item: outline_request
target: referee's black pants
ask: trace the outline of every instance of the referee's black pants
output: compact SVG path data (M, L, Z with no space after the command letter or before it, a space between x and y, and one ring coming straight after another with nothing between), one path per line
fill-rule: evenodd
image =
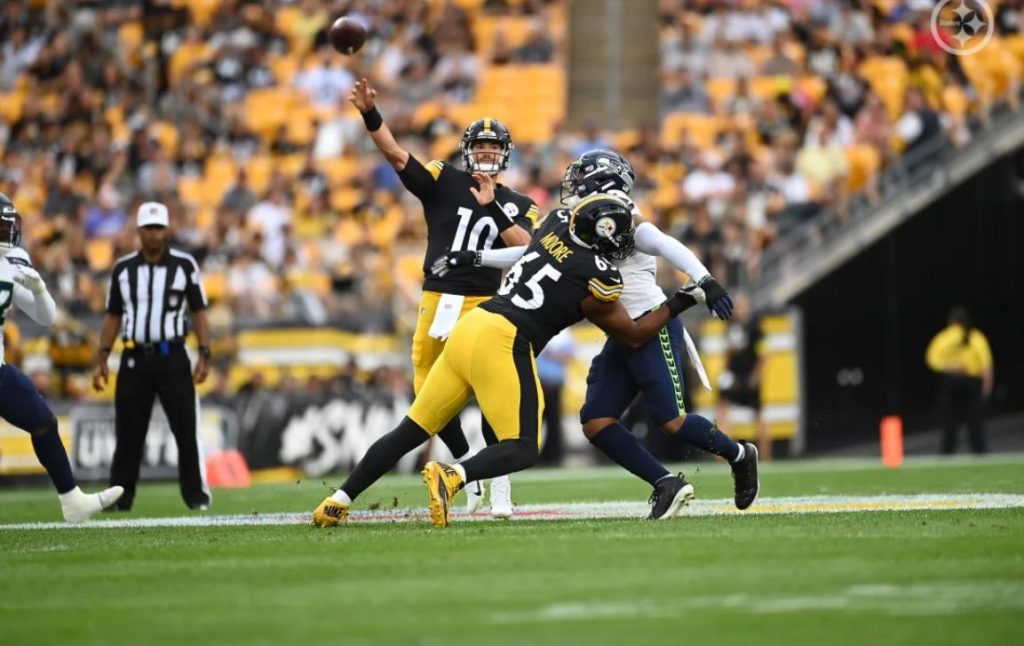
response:
M149 352L138 349L123 352L117 377L115 401L115 418L116 444L111 470L111 484L123 486L126 491L116 504L117 509L126 510L132 507L149 424L155 397L159 398L177 445L180 489L183 500L191 509L210 504L210 496L205 480L205 466L201 462L197 433L197 401L191 371L191 365L183 344L170 344L166 354L161 354L158 347Z

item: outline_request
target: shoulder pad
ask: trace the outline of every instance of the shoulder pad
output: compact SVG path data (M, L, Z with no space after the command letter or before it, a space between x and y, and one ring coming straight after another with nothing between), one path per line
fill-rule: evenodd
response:
M15 265L30 267L32 266L28 253L23 249L19 247L16 247L6 254L4 257L10 264Z

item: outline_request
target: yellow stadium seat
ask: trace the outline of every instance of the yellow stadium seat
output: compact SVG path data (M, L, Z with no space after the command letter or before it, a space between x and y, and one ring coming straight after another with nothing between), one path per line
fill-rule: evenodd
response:
M339 186L349 179L354 176L357 171L358 163L354 157L348 156L337 157L319 160L318 164L326 176L330 185L335 186Z
M290 85L299 65L299 59L296 55L290 54L270 56L268 62L270 69L278 84L283 85Z
M721 109L726 99L734 95L736 86L736 80L731 77L709 77L705 83L705 90L715 110Z
M165 151L171 156L176 156L178 149L180 137L176 125L167 121L157 121L150 124L149 129L149 136L157 140Z
M110 239L96 239L90 240L86 243L86 256L90 269L94 271L102 271L110 268L113 260L113 247Z
M227 290L226 276L221 272L211 271L204 271L202 274L203 285L209 300L216 302L223 300L226 294Z
M721 127L721 120L716 116L693 113L677 112L667 115L662 125L662 137L666 144L673 146L681 143L685 134L689 133L697 145L703 148L712 147L715 139Z
M259 194L265 191L269 185L270 178L275 168L275 163L272 157L267 154L259 154L250 159L245 165L246 174L249 186L255 193Z
M952 116L956 119L962 119L966 114L969 107L969 100L963 89L956 85L947 85L942 92L942 101L944 109Z
M332 207L344 213L351 212L363 197L363 190L355 188L344 187L332 191L330 197L330 202Z
M220 0L185 0L188 7L192 22L202 27L207 26L216 10L221 3Z
M6 123L12 123L20 119L22 113L24 101L24 93L15 91L10 93L0 93L0 116Z

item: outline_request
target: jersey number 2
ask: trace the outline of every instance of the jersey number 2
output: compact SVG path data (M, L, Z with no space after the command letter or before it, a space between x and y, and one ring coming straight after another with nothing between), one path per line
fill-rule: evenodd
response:
M468 242L466 238L467 228L474 212L471 208L459 207L457 211L459 218L459 224L452 245L451 251L478 251L491 249L498 234L497 225L491 217L486 216L477 221L469 233ZM486 237L482 245L478 242L486 229ZM463 242L467 243L464 249Z
M5 321L5 316L13 301L13 292L14 284L10 282L6 282L0 281L0 325L3 325Z
M544 303L546 297L540 282L549 277L553 282L557 282L562 273L550 264L545 263L537 272L533 274L523 287L529 290L529 300L518 294L512 296L511 301L515 306L525 310L534 310L540 308ZM523 256L509 271L499 291L499 295L508 296L516 286L522 276L525 265L540 256L540 252L532 252Z

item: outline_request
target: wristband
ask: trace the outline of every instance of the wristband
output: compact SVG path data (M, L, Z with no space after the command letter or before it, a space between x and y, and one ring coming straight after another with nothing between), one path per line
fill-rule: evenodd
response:
M109 356L113 348L109 347L101 347L99 350L99 354L103 355L107 355Z
M373 132L377 131L383 124L382 116L375 105L367 111L360 114L368 131Z
M209 359L213 356L209 346L199 346L198 352L201 357L205 359Z
M677 316L682 312L698 303L698 302L693 296L680 292L678 292L666 300L666 306L673 317Z

